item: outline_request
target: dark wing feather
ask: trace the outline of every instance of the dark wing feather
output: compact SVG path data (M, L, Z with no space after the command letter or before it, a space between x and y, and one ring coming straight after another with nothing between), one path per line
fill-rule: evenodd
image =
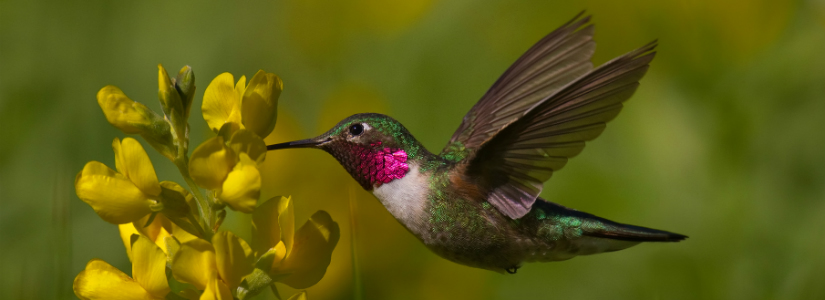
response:
M633 94L655 54L656 42L652 43L613 60L568 84L553 95L540 101L482 145L474 154L467 167L467 174L473 176L485 186L491 187L488 200L500 211L513 219L517 219L528 213L542 189L543 183L566 164L568 158L575 156L584 148L585 142L596 138L605 129L605 123L614 118L622 108L622 103Z
M543 38L525 53L501 76L487 92L465 116L461 124L442 153L450 152L456 142L461 143L461 148L476 149L506 125L520 116L533 105L553 94L573 80L589 72L593 67L590 59L595 49L595 43L592 39L593 33L593 24L588 24L590 17L581 18L582 12L575 18Z

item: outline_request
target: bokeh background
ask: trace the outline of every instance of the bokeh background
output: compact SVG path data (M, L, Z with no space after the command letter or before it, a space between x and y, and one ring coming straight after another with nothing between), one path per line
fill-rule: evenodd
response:
M198 89L191 119L193 145L212 136L199 112L204 88L220 72L251 76L260 68L281 75L285 84L276 131L266 139L270 143L315 136L350 114L362 112L388 113L405 124L431 151L439 152L467 111L505 69L534 42L584 9L595 17L597 46L596 65L658 38L660 51L637 93L603 135L545 185L544 198L618 221L664 229L690 235L690 240L676 244L645 244L624 251L545 264L528 264L511 276L456 265L432 254L388 214L374 197L360 189L335 160L321 151L295 150L270 153L266 160L264 197L293 194L298 223L319 209L328 210L341 227L342 235L325 278L309 290L310 299L825 299L825 109L825 1L753 0L656 1L652 0L524 1L463 0L243 1L2 1L0 10L0 299L72 299L71 281L90 258L102 258L129 274L130 266L115 226L103 221L73 193L73 178L87 161L99 160L113 167L112 138L125 136L107 123L94 97L103 85L116 84L132 98L157 110L157 63L172 71L188 64L194 68ZM161 180L183 181L171 163L149 150ZM225 227L248 239L249 216L231 212ZM295 292L281 285L282 296ZM268 292L258 299L274 299Z

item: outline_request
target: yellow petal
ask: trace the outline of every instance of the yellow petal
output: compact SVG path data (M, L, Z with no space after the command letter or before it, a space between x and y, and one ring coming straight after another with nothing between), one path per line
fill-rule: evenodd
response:
M280 264L285 257L286 253L285 245L281 240L276 246L271 249L275 249L275 257L273 261L273 266L276 266Z
M221 231L214 235L212 239L212 243L215 248L217 268L221 278L226 282L229 287L233 289L237 288L244 277L253 271L254 256L251 249L247 243L230 232L226 231Z
M147 153L139 142L132 138L127 137L121 142L120 153L121 162L123 165L123 174L128 178L147 195L156 196L160 194L161 190L155 171Z
M79 198L91 206L102 219L113 224L122 224L132 222L152 212L150 206L156 203L145 194L126 177L115 172L101 163L93 161L88 163L77 177L75 183L76 192Z
M217 276L217 270L215 260L215 251L212 245L207 241L200 239L196 239L182 244L172 260L172 270L174 278L180 282L189 283L201 290L205 289L211 278Z
M278 99L283 89L283 84L281 80L277 75L259 70L252 78L244 92L241 104L241 113L243 120L243 124L247 129L251 130L263 139L271 133L276 123Z
M163 242L166 248L167 265L171 265L172 259L177 252L180 248L182 244L173 237L169 236L163 239Z
M168 253L166 244L164 240L167 237L173 236L171 231L176 227L164 214L157 214L151 224L146 227L146 223L151 216L150 214L132 223L133 227L139 234L148 238L154 242L164 253ZM123 242L127 242L126 237Z
M315 284L322 278L331 260L331 255L340 237L339 227L325 211L318 211L299 229L295 236L295 241L292 250L277 269L278 273L291 275L280 281L296 289L306 288Z
M272 275L277 275L278 271L277 267L279 267L286 255L285 247L283 242L279 242L276 246L269 249L267 251L260 255L259 259L256 263L256 267L259 268Z
M252 249L259 255L265 253L276 245L281 241L281 229L279 223L279 205L280 201L287 201L285 197L275 197L267 200L260 205L252 214Z
M115 156L115 164L117 172L125 175L128 172L125 168L125 163L123 157L123 153L121 145L121 141L119 138L115 137L113 141L112 146Z
M239 162L228 175L223 183L219 199L231 207L232 209L246 213L252 213L257 203L260 193L261 182L260 175L255 162L251 160L246 153L241 153Z
M228 122L223 125L217 133L218 136L222 137L225 141L229 141L234 133L242 128L240 123Z
M204 93L204 98L202 106L203 115L210 128L214 131L218 131L223 124L228 121L230 116L235 110L239 111L240 99L234 88L234 79L231 73L223 73L219 75L209 84Z
M238 124L239 127L243 127L242 123L241 108L241 104L244 91L246 87L246 78L243 74L236 84L234 90L238 100L237 105L233 107L233 109L229 115L226 121L228 123L233 123Z
M145 290L155 297L162 298L170 292L165 272L166 262L166 254L156 244L156 243L145 236L140 235L132 246L132 273L134 280L138 282Z
M214 190L221 188L223 182L227 175L236 164L236 154L229 148L224 145L223 137L217 136L208 140L199 146L193 151L189 166L190 175L197 184L202 187L207 189Z
M116 268L101 260L97 259L92 259L86 266L85 270L80 272L75 279L73 285L73 289L78 298L86 300L93 300L100 299L104 300L113 299L139 300L148 299L156 299L150 294L138 283Z
M79 175L84 176L98 175L105 176L112 176L112 177L116 176L125 179L129 179L119 174L104 164L96 161L89 161L84 167L84 168Z
M198 238L198 237L186 231L180 227L176 225L173 224L172 227L173 228L171 234L176 239L182 243L184 243Z
M166 243L164 242L164 238L171 236L171 235L166 228L172 228L173 224L166 218L162 215L158 214L149 226L145 226L151 215L148 215L138 220L131 223L121 224L118 225L121 238L125 246L127 254L131 262L132 258L131 236L134 234L142 235L154 241L157 246L165 253L167 253Z
M168 237L172 237L171 233L166 230L167 229L162 229L155 240L154 241L157 247L158 245L159 249L161 249L163 253L168 253L167 244L165 240Z
M132 223L134 227L140 234L149 238L150 240L155 241L158 239L162 231L165 231L163 227L165 222L168 227L169 221L163 215L159 214L153 219L152 223L147 226L147 222L151 216L148 215Z
M136 134L141 133L148 127L158 121L162 121L162 118L145 106L128 98L119 88L110 85L103 88L97 93L97 100L107 119L107 121L125 133L130 134Z
M214 278L210 279L206 288L200 298L200 300L232 300L233 298L231 293L228 287L221 281L216 277L212 277Z
M246 79L245 75L242 75L239 79L235 86L235 91L239 98L237 99L243 99L240 97L242 97L246 88Z
M251 131L246 129L241 129L233 133L227 145L236 153L245 153L254 161L259 164L260 164L264 161L267 150L265 141Z
M291 197L280 197L278 204L278 220L281 231L281 239L285 245L285 249L287 256L293 249L295 230L294 232L294 211L291 198Z
M226 122L229 123L234 123L239 124L239 128L244 128L242 123L242 119L241 112L238 106L230 114Z
M305 291L301 291L301 292L294 295L289 298L288 300L307 300L307 292Z
M123 224L118 225L120 236L124 244L128 256L131 262L132 261L131 238L132 234L139 234L135 227L132 223L127 223Z

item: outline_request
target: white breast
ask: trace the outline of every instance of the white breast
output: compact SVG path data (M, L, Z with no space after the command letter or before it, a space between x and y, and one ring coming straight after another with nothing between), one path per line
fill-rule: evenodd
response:
M410 169L406 175L401 179L397 179L373 189L373 193L392 215L404 225L411 230L418 224L424 220L419 219L426 215L424 212L426 206L427 196L429 189L429 184L426 175L421 174L417 165L410 164Z

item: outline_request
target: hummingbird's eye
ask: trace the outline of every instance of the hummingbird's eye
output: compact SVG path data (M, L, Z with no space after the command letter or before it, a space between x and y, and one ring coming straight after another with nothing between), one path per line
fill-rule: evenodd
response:
M349 133L353 136L358 136L362 134L364 130L364 126L361 124L354 124L349 127Z

